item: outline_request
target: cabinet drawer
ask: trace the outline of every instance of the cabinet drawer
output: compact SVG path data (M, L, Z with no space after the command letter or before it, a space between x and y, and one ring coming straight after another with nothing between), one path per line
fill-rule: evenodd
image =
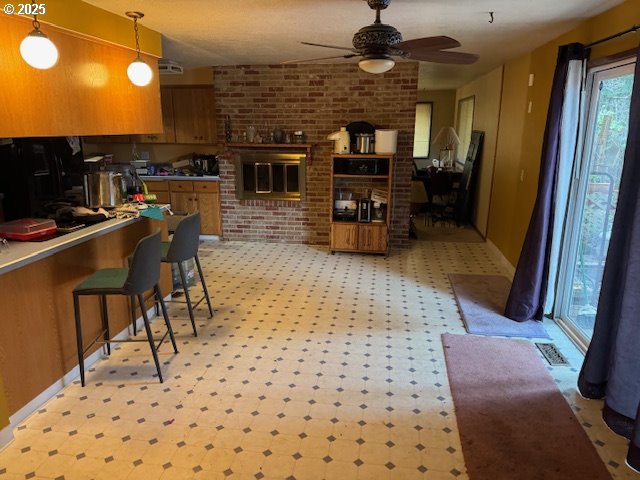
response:
M193 183L195 193L196 192L219 193L219 183L215 181L197 181Z
M154 192L152 193L161 192L168 192L169 190L169 182L167 181L152 181L146 180L145 183L149 192Z
M192 192L193 190L193 183L195 182L189 181L171 181L170 184L170 191L173 192Z

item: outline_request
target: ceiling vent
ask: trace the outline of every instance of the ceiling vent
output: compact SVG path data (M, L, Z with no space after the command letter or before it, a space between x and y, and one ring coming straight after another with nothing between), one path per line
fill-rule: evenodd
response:
M162 75L179 74L183 74L183 67L179 64L171 60L167 59L160 59L158 63L159 74Z

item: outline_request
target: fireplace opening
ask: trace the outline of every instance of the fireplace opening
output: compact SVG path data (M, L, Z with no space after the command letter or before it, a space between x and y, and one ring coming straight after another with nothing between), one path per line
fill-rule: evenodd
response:
M236 195L238 199L300 200L305 199L305 155L286 153L241 153L236 157Z

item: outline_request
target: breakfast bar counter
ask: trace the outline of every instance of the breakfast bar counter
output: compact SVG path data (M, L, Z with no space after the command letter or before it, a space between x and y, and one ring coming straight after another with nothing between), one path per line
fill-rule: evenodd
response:
M62 386L66 375L77 366L77 358L72 293L73 288L99 268L124 267L139 240L159 229L167 236L166 222L142 217L136 219L110 220L43 242L11 242L8 250L0 254L0 304L3 310L0 318L0 372L4 383L10 414L13 415L43 393ZM84 339L87 345L102 331L100 318L99 297L81 299ZM126 329L130 322L129 300L111 295L108 299L110 328L113 336ZM169 265L163 264L160 286L164 296L171 292L171 273Z

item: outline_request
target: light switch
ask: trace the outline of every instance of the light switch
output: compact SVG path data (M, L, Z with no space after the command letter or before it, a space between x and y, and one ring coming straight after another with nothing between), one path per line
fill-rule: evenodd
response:
M531 87L534 85L534 81L535 75L532 73L529 74L528 86Z
M532 101L529 101L528 106L528 113L530 114L532 111Z
M525 173L524 169L522 169L520 175L520 181L523 182L524 178L524 173Z

